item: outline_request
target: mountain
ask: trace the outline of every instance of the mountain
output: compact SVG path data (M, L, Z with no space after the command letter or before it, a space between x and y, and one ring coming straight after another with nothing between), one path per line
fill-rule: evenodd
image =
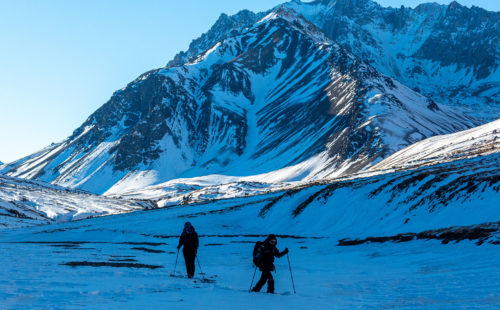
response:
M279 6L293 9L305 17L323 31L326 35L363 60L369 63L382 73L395 79L439 103L462 108L469 114L487 121L495 120L500 113L500 12L491 12L475 6L469 8L454 1L447 6L434 3L421 4L415 8L403 7L397 8L383 7L371 0L318 0L311 2L303 2L295 0ZM232 16L222 15L212 29L193 42L188 51L179 53L175 58L186 60L196 55L198 51L207 49L221 39L222 35L237 31L242 26L249 25L260 18L262 13L253 15L245 11ZM181 64L178 60L168 64Z
M284 4L300 13L322 30L329 37L360 58L369 63L382 73L395 79L439 103L465 108L468 114L487 120L495 120L500 114L500 12L490 12L478 7L465 7L454 1L447 6L434 3L422 4L413 9L405 7L395 8L382 7L372 0L317 0L309 3L294 1Z
M233 177L220 178L215 176L187 179L179 179L140 189L121 192L119 196L137 199L152 199L161 207L183 204L205 203L236 198L245 198L250 196L261 197L272 196L280 192L297 192L303 189L326 184L348 184L341 187L350 187L352 191L365 191L362 184L376 183L380 178L392 179L387 184L402 184L393 188L403 189L405 181L403 175L410 175L409 180L418 174L431 177L437 171L436 175L444 171L456 170L455 175L464 175L460 182L468 180L466 175L475 174L484 170L493 175L490 180L494 191L493 197L498 193L498 188L493 185L499 182L498 175L498 163L493 162L500 152L500 119L479 127L451 134L432 137L413 144L399 151L373 166L361 172L331 179L316 180L298 183L280 183L258 182L256 177L237 178ZM469 183L458 186L459 190L464 191L468 188L476 188L481 186L471 179ZM407 204L414 202L421 195L425 198L426 192L415 191L413 198L405 200ZM368 195L360 201L368 200L378 204L377 199L384 199L383 196L372 196ZM429 187L429 195L435 190L436 183L429 182L423 188ZM397 197L398 193L390 193L391 197ZM420 176L413 181L422 181ZM437 176L435 180L440 180L441 176ZM457 167L462 165L459 173ZM467 169L472 169L468 172L463 172ZM390 206L391 201L385 203ZM460 194L466 196L467 192ZM336 200L335 203L343 203Z
M411 90L395 80L383 75L330 39L319 29L291 9L281 6L250 27L240 29L181 66L172 66L147 72L115 94L66 140L11 164L2 170L11 176L40 180L63 186L84 189L95 193L114 192L140 188L178 178L190 178L215 174L230 176L244 176L261 175L261 179L275 182L305 180L344 175L359 171L383 159L404 147L428 137L454 132L475 126L477 122Z
M155 208L157 205L152 202L144 200L135 200L131 199L127 200L99 196L76 190L71 190L37 181L33 181L0 175L0 229L5 228L11 228L35 225L68 221L106 215L130 212L140 210Z

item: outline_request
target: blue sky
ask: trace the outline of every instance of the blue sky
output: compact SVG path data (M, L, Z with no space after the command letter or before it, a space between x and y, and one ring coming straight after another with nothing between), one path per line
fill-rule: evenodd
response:
M285 1L279 0L221 0L213 1L191 0L72 0L52 0L48 1L30 0L0 0L0 36L2 43L0 58L0 161L9 162L36 151L53 142L61 141L72 133L89 115L106 102L114 91L121 88L145 71L164 66L178 51L186 49L190 41L209 29L221 13L233 14L244 8L256 11L267 9ZM500 12L500 0L460 0L463 5L476 5ZM379 0L380 4L388 6L414 6L426 0ZM451 1L434 1L447 4Z

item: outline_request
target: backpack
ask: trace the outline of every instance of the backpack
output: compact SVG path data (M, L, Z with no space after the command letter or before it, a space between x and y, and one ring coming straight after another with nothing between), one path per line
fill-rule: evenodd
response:
M253 252L253 263L256 265L254 266L260 267L260 266L262 262L262 248L263 242L257 241L254 247Z

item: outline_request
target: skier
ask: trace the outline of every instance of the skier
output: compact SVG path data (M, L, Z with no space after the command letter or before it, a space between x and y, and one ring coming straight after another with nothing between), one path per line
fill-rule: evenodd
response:
M186 222L182 233L180 237L179 242L177 249L180 250L181 246L184 246L183 251L186 267L188 278L192 278L194 276L195 268L195 261L199 244L198 236L194 228L190 222Z
M274 261L274 257L281 257L288 253L288 247L282 253L276 248L277 240L275 234L270 234L264 242L258 242L255 246L253 255L254 257L254 264L258 267L262 274L260 279L252 290L254 292L259 292L265 283L267 282L267 293L274 294L274 280L271 272L275 270Z

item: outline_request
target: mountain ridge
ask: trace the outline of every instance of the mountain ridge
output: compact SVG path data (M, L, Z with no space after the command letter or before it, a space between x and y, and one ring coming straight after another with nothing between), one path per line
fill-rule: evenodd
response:
M236 14L236 21L225 15L218 20L223 30L216 32L214 27L191 47L197 51L219 36L229 36L194 56L185 57L188 61L182 66L173 65L147 72L116 93L63 143L54 145L40 153L4 167L3 171L15 176L39 179L66 186L82 188L101 194L119 182L124 186L145 186L172 179L218 173L233 175L264 174L289 167L288 171L276 177L275 181L298 180L350 173L360 170L404 147L426 137L462 130L478 123L408 89L398 82L378 73L368 64L338 45L304 17L287 6L307 4L295 1L278 7L251 27L244 26L260 15L249 12ZM293 115L302 115L302 120L294 120ZM276 40L271 42L262 33Z
M324 31L331 38L359 57L369 62L378 70L440 103L462 108L470 114L490 121L496 118L490 114L482 111L491 110L493 115L500 115L500 105L500 12L492 12L476 7L467 8L455 2L448 5L421 4L414 9L405 7L395 8L381 6L372 0L354 1L321 1L308 3L294 1L283 4L298 11Z
M399 81L439 103L460 108L472 115L491 122L500 112L500 56L500 12L489 11L475 6L467 7L455 2L445 5L433 3L424 3L412 8L402 6L398 8L384 7L371 0L355 1L342 1L326 0L309 2L292 1L279 5L274 9L285 6L291 8L303 15L326 33L331 38L359 57L369 62L379 71ZM197 46L197 50L204 50L217 42L206 40L207 36L203 36L192 42L205 43ZM238 14L225 17L236 23L239 19ZM237 31L239 28L232 28L226 32ZM484 110L491 110L495 113L485 113ZM255 15L254 22L259 18Z

